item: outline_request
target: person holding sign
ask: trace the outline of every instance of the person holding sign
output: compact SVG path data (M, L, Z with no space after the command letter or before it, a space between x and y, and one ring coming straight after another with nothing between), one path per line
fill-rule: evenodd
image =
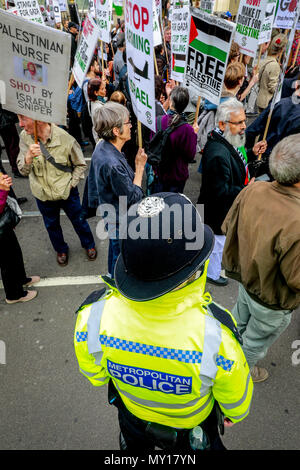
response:
M77 186L87 166L81 150L77 141L65 131L54 124L38 121L36 126L38 143L33 142L34 126L34 120L19 114L19 124L23 130L20 135L20 151L17 162L20 173L29 177L31 190L36 199L37 205L41 213L53 247L57 254L57 261L60 266L66 266L68 262L68 246L64 239L59 219L62 208L70 220L81 242L82 247L85 248L89 260L95 260L97 256L94 239L88 223L81 219L81 207L79 194Z
M254 145L252 150L246 151L244 147L245 143L246 116L242 103L235 98L231 98L219 105L216 116L216 128L208 135L208 139L203 151L202 164L202 183L198 203L204 205L206 223L211 227L215 234L215 242L214 249L210 257L207 281L218 286L225 286L229 281L221 276L221 263L225 237L221 230L221 225L235 198L244 187L252 181L248 166L249 160L255 160L255 156L266 150L266 142L259 142Z
M126 107L114 102L108 102L102 106L95 109L94 119L95 125L95 130L99 137L103 139L96 147L94 151L88 178L88 206L92 208L99 207L105 221L109 236L108 271L109 275L113 278L115 264L120 252L119 243L119 236L120 196L125 197L126 210L133 204L143 198L142 182L147 156L142 148L139 149L135 159L135 173L129 165L122 150L125 143L131 139L131 128L132 126L129 113ZM114 209L112 213L107 213L107 209L108 205Z

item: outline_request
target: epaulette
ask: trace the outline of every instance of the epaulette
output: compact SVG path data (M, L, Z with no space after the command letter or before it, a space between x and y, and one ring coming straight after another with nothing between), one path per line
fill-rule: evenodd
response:
M84 307L100 300L105 297L106 294L110 291L109 287L115 288L115 281L109 277L104 275L102 275L102 279L105 281L106 285L102 288L99 290L93 291L82 303L75 313L77 313Z
M238 342L242 345L243 341L241 336L230 314L224 309L218 305L213 302L207 306L212 315L221 323L231 330Z
M99 290L94 291L88 295L88 296L82 303L75 313L77 313L84 307L91 304L96 302L104 297L108 291L109 290L107 286Z

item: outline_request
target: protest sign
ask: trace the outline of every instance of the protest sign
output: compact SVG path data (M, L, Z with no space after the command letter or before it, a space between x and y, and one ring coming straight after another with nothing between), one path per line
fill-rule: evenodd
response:
M28 21L22 18L0 10L0 56L5 67L0 68L0 81L6 85L6 99L2 104L5 109L38 120L66 125L67 101L67 90L69 66L71 43L69 34Z
M259 45L270 41L271 39L272 30L276 12L276 8L277 0L268 0L267 3L265 13L265 18L263 22L261 30L259 35L259 39L258 43Z
M90 12L86 17L82 31L79 44L75 56L74 65L72 71L74 77L79 87L82 87L83 82L90 65L93 56L96 48L99 36L99 29L97 25L92 17Z
M189 35L189 44L187 54L184 84L188 89L192 89L202 97L207 99L214 104L218 105L221 97L223 83L229 55L235 24L206 13L199 10L193 9L191 15Z
M215 4L215 0L200 0L200 7L199 5L200 10L205 11L207 13L213 13Z
M128 80L132 104L134 112L138 120L147 127L155 132L155 104L154 81L153 35L153 4L152 0L125 0L125 26L126 46L128 73Z
M158 18L158 21L160 21L162 16L162 7L161 0L154 0L155 10L156 8L156 14Z
M117 16L122 16L123 14L123 0L113 0L113 7Z
M109 43L111 39L110 36L111 25L112 11L112 0L95 0L95 16L99 31L99 36L102 41Z
M154 40L153 38L154 43L154 47L163 43L162 39L161 32L159 22L159 14L157 9L156 0L153 0L153 32Z
M39 5L38 0L16 0L15 5L16 10L17 8L18 14L18 15L28 20L29 20L42 24L44 24L43 18L40 9Z
M15 8L10 8L6 10L8 11L7 12L17 15L18 15L18 10Z
M53 9L55 21L56 24L61 24L62 19L61 16L61 12L59 2L58 0L52 0L53 2Z
M89 0L88 5L89 3L89 11L92 17L95 18L96 13L95 12L95 4L94 0Z
M54 0L47 0L45 1L48 18L48 20L46 24L48 26L54 27L55 25L55 19L54 4Z
M258 46L259 37L263 24L265 16L265 12L267 4L267 0L241 0L240 3L236 21L236 27L235 40L240 47L240 52L251 57L255 57Z
M283 82L288 63L293 42L296 30L298 19L300 15L300 2L298 2L293 21L286 48L285 53L281 67L281 70L276 89L270 104L269 112L266 125L263 136L263 140L266 140L273 111L276 103L280 101L282 89ZM261 154L259 154L258 159L259 161L261 158Z
M278 8L276 16L274 23L274 28L277 28L290 29L293 27L294 19L296 14L297 4L297 0L279 0L278 4Z
M59 0L59 7L61 12L67 12L67 4L66 0Z
M286 47L285 52L281 66L281 70L278 82L276 91L271 102L270 109L271 113L273 110L275 105L281 98L282 87L284 78L285 78L285 74L288 64L291 52L295 34L299 16L300 12L300 2L299 2L295 13L293 22L291 30L289 36L288 34L288 39Z
M172 11L171 22L171 78L179 82L183 82L185 69L185 63L188 44L189 20L190 13L189 12L189 0L182 0L184 1L174 3Z

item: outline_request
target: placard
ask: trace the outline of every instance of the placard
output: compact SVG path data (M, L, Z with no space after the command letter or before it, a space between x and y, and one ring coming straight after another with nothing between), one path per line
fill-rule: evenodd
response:
M2 107L17 114L24 115L37 120L66 125L67 103L67 96L71 39L69 34L26 20L19 16L12 15L0 9L0 56L5 67L0 67L0 79L6 86L6 97Z
M156 130L155 119L155 104L154 81L154 62L153 53L154 49L153 42L153 4L152 0L125 0L125 24L126 46L129 86L132 104L134 112L138 120L147 127L154 131Z
M240 48L240 52L251 57L255 57L261 30L264 22L267 0L241 0L236 20L236 25L235 42L237 42Z
M18 13L18 15L25 19L36 22L42 24L44 24L43 18L40 9L39 4L37 0L16 0L15 3L15 9L17 9Z
M180 2L176 2L173 6L171 18L171 79L182 83L184 79L186 57L189 37L189 23L190 19L189 0L184 0Z
M274 28L290 29L293 27L294 19L296 14L297 4L297 0L279 0L278 3L278 8L276 16L274 23Z
M277 0L268 0L267 3L265 13L265 18L260 32L259 39L258 43L259 45L270 41L271 40L272 30L276 12L276 8Z
M218 105L220 100L232 39L235 28L235 24L217 17L195 9L192 9L189 34L189 43L186 62L184 85L202 97L207 99L213 104Z
M98 26L99 32L99 36L102 41L109 43L111 39L110 36L111 25L112 11L112 0L95 0L95 18Z
M74 65L72 71L77 84L80 87L82 87L83 82L87 73L93 56L96 48L99 36L99 29L96 23L89 12L85 19L80 38L80 42L77 49L75 56Z

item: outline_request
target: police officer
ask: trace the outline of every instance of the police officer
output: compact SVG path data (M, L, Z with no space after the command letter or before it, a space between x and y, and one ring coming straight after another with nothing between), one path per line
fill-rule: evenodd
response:
M115 284L105 277L106 288L91 295L78 310L74 341L80 372L96 386L109 385L108 402L117 406L120 426L120 448L136 452L151 451L156 447L173 451L191 451L190 442L191 430L199 424L207 435L210 449L224 449L218 430L242 420L248 415L252 396L253 385L248 366L239 343L240 339L234 319L228 311L213 302L205 287L208 259L214 243L214 236L210 228L202 223L200 216L193 204L182 194L160 193L144 199L130 208L120 233L120 253L115 268Z

